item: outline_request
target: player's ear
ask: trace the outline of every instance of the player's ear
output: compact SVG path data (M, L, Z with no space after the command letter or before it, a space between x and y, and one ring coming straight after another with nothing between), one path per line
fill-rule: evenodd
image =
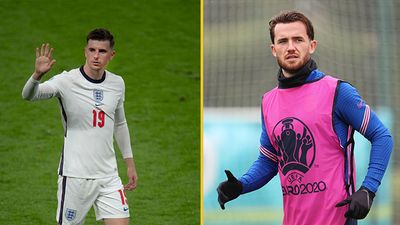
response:
M84 54L87 59L87 46L85 46L84 49Z
M315 52L317 45L317 41L315 40L311 40L310 42L309 53L312 54Z
M110 61L111 60L112 60L116 53L114 50L112 50L111 55Z
M275 58L277 56L274 44L271 44L270 46L272 53L272 54Z

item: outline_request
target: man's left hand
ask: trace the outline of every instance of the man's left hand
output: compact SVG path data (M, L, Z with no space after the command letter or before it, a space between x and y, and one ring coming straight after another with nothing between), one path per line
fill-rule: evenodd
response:
M341 207L349 204L349 208L347 212L346 212L344 216L350 218L359 219L363 219L366 217L370 210L375 194L367 189L363 187L360 188L360 189L348 198L336 204L336 207Z
M132 168L128 168L127 171L128 180L129 180L128 184L126 184L124 188L126 188L124 189L130 191L135 189L137 185L138 175L137 177L136 169L131 167Z

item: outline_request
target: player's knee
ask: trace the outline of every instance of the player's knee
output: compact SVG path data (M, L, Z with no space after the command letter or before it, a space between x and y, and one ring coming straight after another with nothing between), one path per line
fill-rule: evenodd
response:
M105 225L129 225L129 218L120 218L116 219L112 218L114 219L104 219L104 221Z

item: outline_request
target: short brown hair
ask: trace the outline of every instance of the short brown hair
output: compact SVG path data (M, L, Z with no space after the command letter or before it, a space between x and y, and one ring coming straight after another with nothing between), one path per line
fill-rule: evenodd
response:
M110 31L106 30L108 29L101 28L97 28L89 32L89 33L86 38L87 44L89 40L106 41L108 40L110 43L111 50L114 46L114 38Z
M269 22L269 28L271 40L274 45L275 30L274 32L274 30L276 25L280 23L290 23L299 21L303 23L306 27L306 31L308 36L310 40L314 40L314 29L312 24L310 20L303 14L297 11L284 11L272 18Z

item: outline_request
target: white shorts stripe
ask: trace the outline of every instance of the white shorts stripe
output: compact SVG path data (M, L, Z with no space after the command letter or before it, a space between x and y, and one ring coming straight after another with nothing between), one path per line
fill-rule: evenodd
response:
M56 220L57 220L59 225L62 225L64 205L65 201L65 197L66 187L67 177L62 177L61 186L59 192L59 197L60 199L58 209L57 216Z

